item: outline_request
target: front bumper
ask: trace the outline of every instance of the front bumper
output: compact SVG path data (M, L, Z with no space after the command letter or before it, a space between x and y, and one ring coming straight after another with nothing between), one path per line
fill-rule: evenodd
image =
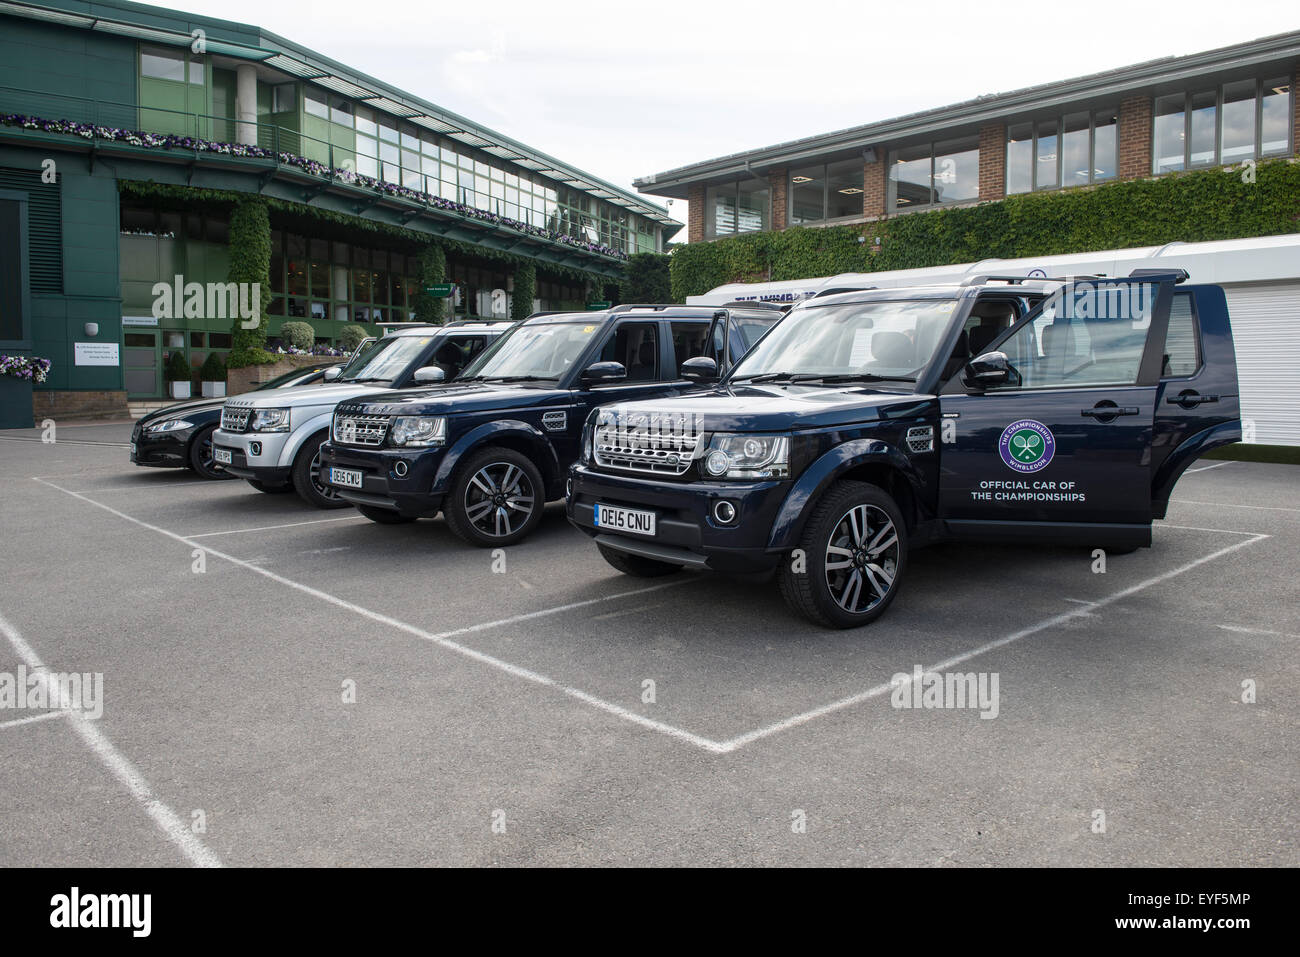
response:
M169 468L181 468L188 466L188 444L194 433L194 429L189 429L152 435L137 426L133 430L131 438L130 462L139 466Z
M260 481L271 485L282 484L291 480L291 466L279 466L280 455L292 433L232 433L219 428L213 434L214 457L218 449L231 452L231 463L218 462L219 467L231 474L244 479Z
M411 449L366 449L336 445L331 438L320 447L322 479L329 482L329 469L335 467L362 472L362 488L354 488L334 485L342 499L352 504L388 509L409 517L432 517L441 509L444 493L442 489L435 490L434 484L446 447ZM405 475L398 475L399 463L406 468Z
M768 537L791 484L787 481L736 482L672 481L611 474L594 470L589 466L577 464L570 469L571 492L566 499L566 514L573 525L602 545L650 558L733 573L765 573L774 570L781 560L783 551L768 549ZM595 503L648 510L656 513L656 533L654 537L631 535L599 528L594 524ZM734 506L737 514L733 522L724 526L712 516L715 503L724 499Z

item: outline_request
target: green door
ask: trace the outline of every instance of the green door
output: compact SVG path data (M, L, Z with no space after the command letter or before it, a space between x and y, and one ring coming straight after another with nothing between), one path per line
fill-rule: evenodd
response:
M124 364L125 386L129 399L162 397L161 370L161 354L156 331L131 331L124 334Z

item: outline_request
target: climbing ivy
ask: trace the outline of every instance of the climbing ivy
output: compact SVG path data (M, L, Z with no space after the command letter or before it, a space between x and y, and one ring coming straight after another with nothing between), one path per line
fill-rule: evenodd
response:
M675 247L670 258L672 296L677 302L729 282L775 281L862 272L939 266L991 258L1017 258L1166 244L1175 241L1208 241L1288 233L1300 230L1300 161L1280 159L1245 167L1229 167L1065 190L1017 195L968 207L920 212L867 223L826 227L797 227Z
M435 297L425 291L430 286L446 282L447 265L445 252L439 243L429 242L421 250L418 257L420 289L414 301L414 311L416 320L423 323L440 324L443 320L443 299Z
M511 318L518 320L526 318L532 311L533 303L536 296L536 271L533 266L527 264L517 267L514 273L513 291L511 297Z
M234 205L230 216L229 239L229 281L260 287L258 324L252 328L244 328L244 321L236 314L232 327L232 349L227 358L227 368L239 368L272 362L274 358L266 349L268 310L271 289L270 276L271 249L269 216L267 204L259 198L244 196Z

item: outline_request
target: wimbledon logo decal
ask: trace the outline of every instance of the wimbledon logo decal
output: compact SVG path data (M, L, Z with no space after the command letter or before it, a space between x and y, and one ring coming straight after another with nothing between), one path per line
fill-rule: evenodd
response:
M1050 430L1040 422L1030 419L1015 421L1005 428L1001 434L998 445L999 453L1004 464L1015 471L1026 474L1037 472L1046 467L1053 459L1055 450L1055 439Z

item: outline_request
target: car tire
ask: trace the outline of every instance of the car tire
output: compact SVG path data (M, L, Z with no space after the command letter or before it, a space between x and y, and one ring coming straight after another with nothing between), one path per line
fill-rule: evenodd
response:
M308 439L296 455L291 473L293 486L301 498L309 504L322 509L348 508L351 504L340 497L337 489L330 487L321 480L320 447L327 438L327 433L323 431Z
M252 488L260 492L268 494L284 494L293 491L293 486L287 483L275 484L271 484L260 480L248 479L247 482Z
M623 552L598 543L598 551L608 564L623 574L640 578L653 578L667 576L681 571L683 565L661 561Z
M465 542L481 547L499 547L517 543L529 534L541 520L545 501L544 481L538 467L524 454L505 447L488 447L473 453L457 467L442 509L450 530Z
M223 480L236 477L216 467L212 457L212 438L217 426L211 425L199 431L190 443L187 456L189 469L199 477L208 480Z
M842 481L832 485L817 502L805 526L798 547L803 556L788 555L780 568L779 582L782 595L791 608L817 624L836 629L864 626L882 615L897 594L907 567L908 537L905 521L894 499L878 486L858 481Z
M378 524L389 525L405 524L416 521L415 517L402 515L398 512L390 509L372 506L360 505L355 506L361 514L369 520Z

